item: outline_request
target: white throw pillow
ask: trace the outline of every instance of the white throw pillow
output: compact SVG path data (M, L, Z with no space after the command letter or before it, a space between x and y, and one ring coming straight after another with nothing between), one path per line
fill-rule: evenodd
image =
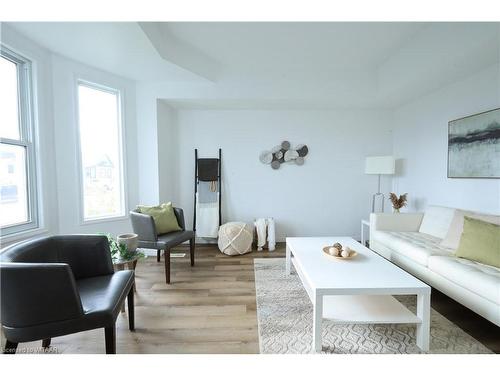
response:
M472 218L495 224L500 225L500 216L492 215L488 215L480 214L472 212L460 210L456 210L453 218L451 222L450 227L446 236L440 243L441 246L453 249L457 249L459 245L461 236L463 231L464 221L464 215Z
M447 234L456 209L452 208L437 206L428 206L426 210L420 227L419 232L443 239Z

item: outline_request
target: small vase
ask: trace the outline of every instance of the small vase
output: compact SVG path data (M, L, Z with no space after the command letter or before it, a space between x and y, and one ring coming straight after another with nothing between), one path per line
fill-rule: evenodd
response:
M400 213L400 209L398 208L393 208L393 213Z

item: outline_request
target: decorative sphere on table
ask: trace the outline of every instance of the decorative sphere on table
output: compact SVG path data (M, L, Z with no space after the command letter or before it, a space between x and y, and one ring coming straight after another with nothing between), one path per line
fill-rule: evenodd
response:
M347 258L350 256L350 252L348 248L347 248L343 250L342 249L341 255L342 257Z
M332 246L340 251L342 250L342 246L341 244L337 242L338 243L336 243Z
M339 249L336 249L338 248L331 246L328 250L330 255L335 256L339 256Z

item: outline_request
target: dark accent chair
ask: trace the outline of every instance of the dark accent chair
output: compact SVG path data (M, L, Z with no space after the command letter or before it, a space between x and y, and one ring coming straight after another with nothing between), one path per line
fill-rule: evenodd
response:
M161 251L164 250L165 266L165 271L166 283L170 285L170 253L172 248L179 245L184 242L189 240L190 246L190 256L191 266L194 266L195 248L195 235L194 231L186 230L183 212L182 208L174 208L174 210L178 223L182 230L176 231L161 235L157 235L155 224L152 216L140 213L137 209L130 211L130 216L133 230L138 236L139 241L138 245L142 248L157 249L157 263L160 259Z
M6 248L0 254L1 312L3 331L7 340L3 353L15 353L19 343L31 341L42 340L42 347L50 346L50 338L104 327L106 354L116 354L116 336L115 323L125 299L128 299L129 330L134 330L134 272L127 270L114 272L108 241L105 236L93 235L63 235L26 241Z

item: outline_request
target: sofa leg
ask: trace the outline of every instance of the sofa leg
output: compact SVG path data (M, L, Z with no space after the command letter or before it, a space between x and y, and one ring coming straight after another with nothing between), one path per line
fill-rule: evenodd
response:
M157 250L157 262L160 262L161 255L161 251L159 250Z
M128 308L129 328L130 332L135 330L135 320L134 299L134 287L132 286L128 294L127 298Z
M165 249L164 255L165 259L165 273L166 283L169 284L170 284L170 249Z
M191 239L190 240L190 256L191 266L194 266L195 260L195 239L193 238Z
M105 327L105 340L106 354L116 354L116 329L115 324L111 325L113 326Z
M11 342L7 340L5 343L5 345L3 353L6 354L15 354L18 346L18 343Z
M47 348L49 348L51 344L51 338L47 338L42 340L42 347L46 349Z

